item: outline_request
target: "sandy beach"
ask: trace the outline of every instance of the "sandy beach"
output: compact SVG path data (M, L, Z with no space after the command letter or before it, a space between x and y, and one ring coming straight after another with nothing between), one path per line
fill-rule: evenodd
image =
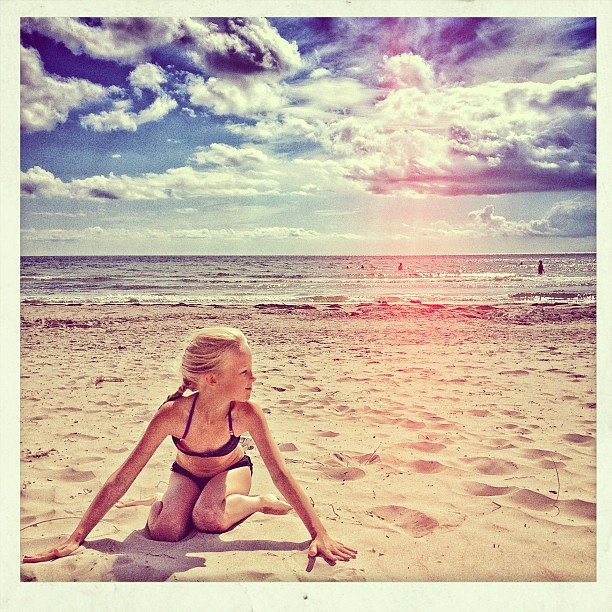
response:
M289 466L334 537L360 550L356 560L331 567L321 559L307 561L308 533L294 512L282 517L256 514L227 534L216 535L193 532L179 544L147 540L143 529L149 508L143 505L112 509L74 555L48 563L21 565L21 581L186 582L252 581L369 582L521 582L594 581L596 577L596 328L595 305L438 306L382 305L255 306L114 306L24 305L21 311L21 555L54 547L69 535L102 483L127 456L162 400L179 385L179 358L187 339L200 327L225 324L242 328L253 347L256 383L253 397L265 407L271 430ZM123 500L147 499L164 492L176 448L167 439L137 479ZM255 464L252 493L275 490L256 449L247 437L242 440Z

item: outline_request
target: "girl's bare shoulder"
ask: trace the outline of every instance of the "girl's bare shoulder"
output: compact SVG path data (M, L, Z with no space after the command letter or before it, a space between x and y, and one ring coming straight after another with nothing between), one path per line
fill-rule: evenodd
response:
M175 428L173 427L179 426L185 422L191 401L190 403L189 397L181 397L164 402L155 413L154 419L168 427Z
M232 417L234 425L234 429L239 431L242 433L249 430L249 428L253 426L253 424L263 419L264 411L259 403L251 400L242 402L240 401L234 401L232 409Z

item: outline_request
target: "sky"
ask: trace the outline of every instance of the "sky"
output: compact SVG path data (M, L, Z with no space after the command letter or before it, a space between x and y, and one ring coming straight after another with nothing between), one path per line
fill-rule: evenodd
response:
M579 17L448 17L299 17L201 18L183 17L25 17L21 19L20 229L22 255L173 254L318 254L325 255L595 252L596 248L596 18Z

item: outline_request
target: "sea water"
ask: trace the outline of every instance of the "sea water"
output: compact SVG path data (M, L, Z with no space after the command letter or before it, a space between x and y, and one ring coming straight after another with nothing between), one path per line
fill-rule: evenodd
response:
M21 257L21 300L25 302L94 304L250 304L271 303L286 304L412 302L453 304L543 302L585 303L594 302L596 297L596 255L592 253L564 254L519 254L420 256L77 256ZM544 265L544 274L538 274L537 265L540 258Z

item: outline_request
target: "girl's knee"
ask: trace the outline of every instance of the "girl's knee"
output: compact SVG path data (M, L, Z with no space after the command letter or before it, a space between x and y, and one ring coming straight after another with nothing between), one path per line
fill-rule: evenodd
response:
M189 530L190 526L186 521L182 521L171 513L162 513L163 506L161 502L157 501L151 508L147 524L148 531L151 539L159 541L166 541L175 542L180 540L186 536Z
M231 526L221 509L207 508L200 509L195 507L192 516L192 520L194 527L200 531L211 533L222 533L228 530Z
M188 527L175 523L163 521L159 521L155 524L148 523L147 525L149 534L152 539L157 541L176 542L182 539L187 535Z

